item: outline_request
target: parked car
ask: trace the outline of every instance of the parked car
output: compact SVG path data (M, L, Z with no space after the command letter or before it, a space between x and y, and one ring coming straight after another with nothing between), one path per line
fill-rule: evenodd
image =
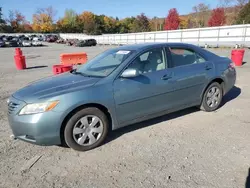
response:
M27 37L23 38L23 40L21 41L21 45L24 47L28 47L32 46L32 41L30 41L28 37Z
M5 36L6 35L1 35L0 38L0 40L4 40L3 39Z
M38 37L34 37L32 41L32 45L35 46L42 46L42 42L40 41Z
M97 41L94 39L89 39L88 42L90 46L96 46L97 45Z
M10 41L8 41L7 37L5 37L2 39L5 44L5 46L9 46Z
M56 42L58 38L57 36L53 35L49 36L48 36L46 40L48 42L53 43L51 42Z
M92 46L96 46L97 43L95 39L87 39L85 40L80 40L74 45L78 47Z
M0 40L0 47L5 47L5 42L2 40Z
M65 40L63 38L59 38L56 42L56 43L61 44L65 44Z
M178 43L153 43L124 46L108 50L99 55L80 67L70 72L43 79L33 83L15 92L8 100L8 119L15 138L35 144L42 145L58 145L64 143L75 150L84 151L92 149L103 143L109 131L175 111L194 106L198 106L203 110L209 112L217 110L220 106L223 97L234 86L236 78L236 72L231 60L227 58L218 56L206 50L193 45Z
M10 41L15 37L12 36L6 36L7 40Z
M43 36L41 35L37 37L39 41L43 41Z
M17 40L12 40L8 41L8 46L11 47L19 47Z
M66 45L69 46L75 46L76 44L79 40L77 39L70 39L66 40Z

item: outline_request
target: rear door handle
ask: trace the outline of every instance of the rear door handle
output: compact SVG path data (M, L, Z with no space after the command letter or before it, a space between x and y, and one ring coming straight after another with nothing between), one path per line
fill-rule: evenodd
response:
M168 80L172 78L172 76L166 75L165 74L162 78L162 80Z

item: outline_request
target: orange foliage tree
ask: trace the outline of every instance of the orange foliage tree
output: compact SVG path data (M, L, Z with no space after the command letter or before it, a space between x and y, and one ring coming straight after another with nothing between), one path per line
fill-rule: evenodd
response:
M95 30L96 29L95 24L95 15L91 12L86 11L84 12L83 13L79 15L79 19L82 24L83 22L84 33L89 34L93 34L93 33Z
M31 32L32 30L33 29L29 30L31 29L27 27L29 24L26 20L24 15L19 12L20 11L14 10L16 11L10 11L9 14L9 19L8 21L14 33L15 32Z
M55 12L52 7L50 7L43 9L39 9L36 14L33 15L33 22L32 27L34 31L39 32L47 33L49 32L53 32L54 28L53 23L53 18L55 14Z

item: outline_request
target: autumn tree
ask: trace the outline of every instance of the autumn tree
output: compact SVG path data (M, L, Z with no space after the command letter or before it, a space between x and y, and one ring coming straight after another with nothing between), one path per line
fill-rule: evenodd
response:
M232 25L237 23L237 20L239 13L244 6L250 0L219 0L219 6L224 8L225 10L225 14L227 18L226 19L226 24L228 25Z
M158 18L159 17L155 17L151 19L150 22L151 31L162 31L163 29L164 23L164 19Z
M53 32L54 28L53 21L54 21L54 17L56 13L56 12L50 5L50 7L38 9L36 13L36 14L33 15L33 22L32 26L33 30L37 32L41 32L46 33Z
M132 25L131 31L134 32L146 32L150 31L150 23L148 17L143 13L142 13L136 17Z
M223 26L226 22L226 18L224 8L217 8L213 10L210 18L208 22L208 24L210 27L217 26Z
M79 16L80 21L83 23L83 30L84 28L83 32L87 34L95 34L96 28L95 20L95 16L92 12L86 11L81 14Z
M32 25L28 22L27 22L23 25L23 29L25 33L29 33L33 32L33 30Z
M186 17L180 17L180 27L181 29L185 29L189 28L189 23L190 19L187 15Z
M172 9L171 10L170 8L169 13L165 20L165 24L164 29L167 30L174 30L178 29L180 24L180 20L179 15L176 9L174 8Z
M207 4L201 3L197 5L192 8L193 11L192 18L193 19L195 23L195 27L202 27L206 26L207 21L209 17L210 11L210 6Z
M115 19L111 17L104 16L103 20L104 26L104 32L107 33L115 33L116 31L116 25L117 27L116 22L117 22L116 19Z
M242 23L246 24L250 24L250 2L248 2L241 10L238 16L237 21L236 23L239 24L244 24Z
M24 15L19 12L20 11L14 10L16 11L9 11L9 17L8 21L14 33L15 32L25 32L25 29L27 29L27 24L29 24L26 20Z

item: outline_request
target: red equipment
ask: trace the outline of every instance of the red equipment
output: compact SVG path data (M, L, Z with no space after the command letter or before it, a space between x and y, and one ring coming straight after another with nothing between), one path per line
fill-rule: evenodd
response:
M59 74L70 71L74 68L73 67L72 65L54 65L53 67L53 71L54 75Z
M236 50L232 50L231 54L231 58L235 65L236 66L242 66L242 64L244 56L245 50L243 49L238 49Z
M15 54L14 59L15 59L15 63L17 70L21 70L26 69L26 63L25 56L22 55L22 52L20 48L16 48L15 50Z

